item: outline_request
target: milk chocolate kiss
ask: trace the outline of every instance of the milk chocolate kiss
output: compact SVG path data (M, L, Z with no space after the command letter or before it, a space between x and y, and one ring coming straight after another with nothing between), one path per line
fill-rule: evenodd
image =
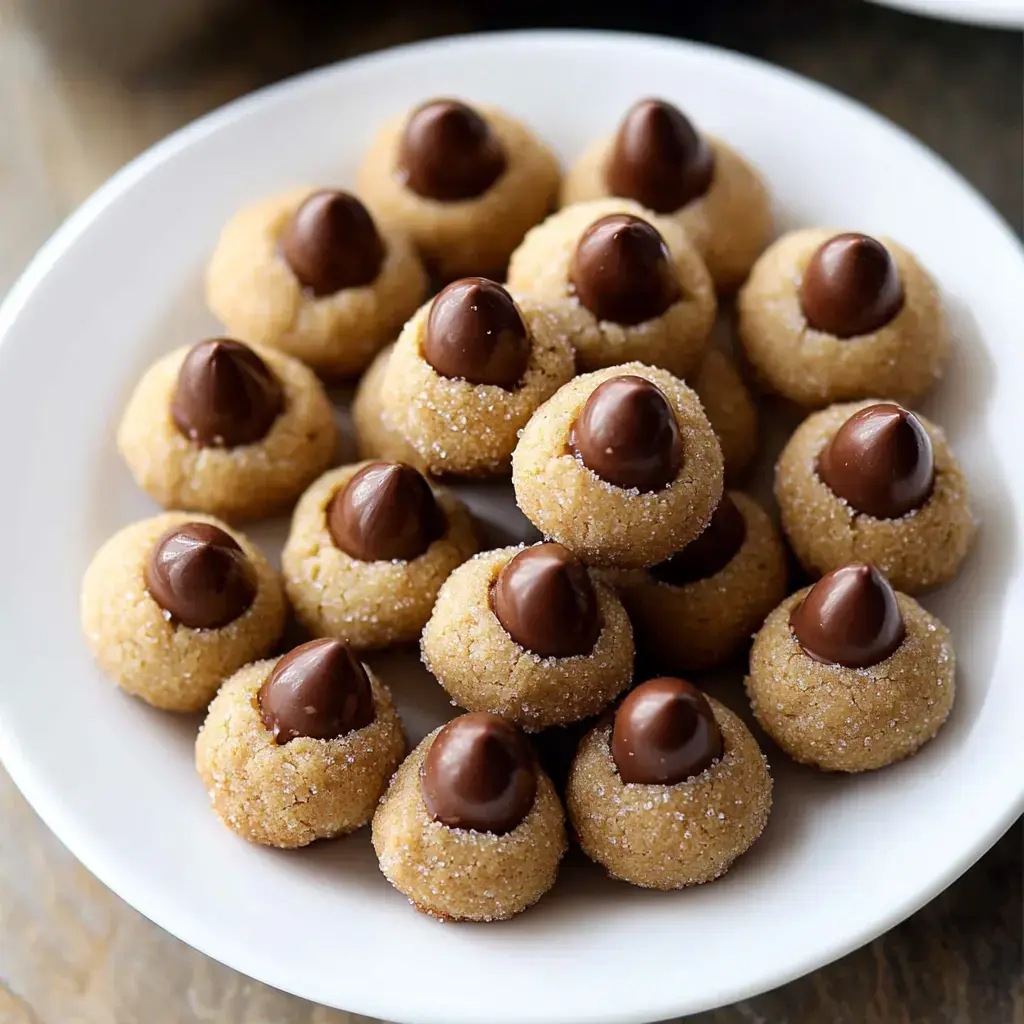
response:
M340 640L325 638L302 644L281 658L258 692L258 700L263 721L278 743L283 744L299 737L333 739L369 725L375 716L372 689L366 671L347 645Z
M930 436L914 414L893 403L878 403L857 412L843 424L818 458L817 471L823 482L855 510L879 519L896 519L920 507L929 499L934 483L934 454Z
M714 170L713 154L706 141L678 108L662 100L644 99L635 104L627 113L612 144L605 171L607 185L614 195L631 198L657 213L672 213L705 193L710 185Z
M641 684L625 698L615 714L611 740L612 755L622 781L628 783L673 785L699 774L722 756L723 746L721 734L710 706L704 694L690 683L677 678L660 677Z
M591 394L571 428L568 441L569 450L600 478L618 487L648 492L660 490L674 479L682 463L682 448L678 426L672 406L662 391L646 379L633 375L624 375L604 381Z
M891 321L903 307L904 293L896 265L888 249L875 239L862 234L848 233L835 236L822 244L812 257L804 273L800 288L800 303L810 327L841 338L846 338L872 333Z
M807 655L817 661L853 668L866 668L884 661L900 646L905 635L905 626L893 588L876 567L863 563L850 563L823 576L791 612L790 625L797 640Z
M449 827L501 834L511 831L521 823L533 806L537 785L537 767L535 754L524 734L499 716L486 713L469 713L454 719L440 730L430 747L421 770L421 790L427 812L435 820Z

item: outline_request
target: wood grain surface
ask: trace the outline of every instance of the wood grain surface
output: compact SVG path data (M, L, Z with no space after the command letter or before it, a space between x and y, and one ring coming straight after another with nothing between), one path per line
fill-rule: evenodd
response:
M125 79L48 52L27 30L15 0L0 0L0 295L58 221L118 166L169 131L234 96L304 68L405 40L466 30L556 24L627 28L683 35L754 53L831 84L880 110L935 148L987 195L1019 233L1024 221L1022 112L1024 81L1022 36L934 23L848 0L613 5L607 8L578 3L521 0L512 14L472 3L376 3L370 20L353 21L349 4L255 0L193 41ZM332 1024L362 1020L281 994L230 971L160 931L96 882L49 833L0 769L0 1024ZM1024 1023L1024 973L1022 969L1022 835L1020 823L953 887L889 934L818 972L752 1000L690 1019L701 1024L979 1024Z

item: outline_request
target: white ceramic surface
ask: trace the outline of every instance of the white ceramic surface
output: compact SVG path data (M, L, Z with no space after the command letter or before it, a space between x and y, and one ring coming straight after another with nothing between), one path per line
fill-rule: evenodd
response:
M856 947L909 914L967 868L1020 813L1024 791L1020 628L1024 613L1019 533L1024 505L1024 448L1020 441L1024 364L1021 337L1024 255L1013 235L980 198L942 162L884 120L823 88L740 56L677 42L579 32L461 38L396 50L312 74L243 100L178 133L130 165L82 207L43 249L0 311L0 537L5 538L0 588L0 756L36 810L88 868L141 912L197 948L254 977L321 1002L396 1021L598 1022L657 1019L707 1008L780 984ZM191 762L196 720L163 715L119 694L93 667L77 632L78 578L94 550L116 528L155 509L135 488L113 449L114 426L134 380L156 355L215 330L201 303L201 269L222 224L239 205L297 182L346 183L379 120L432 94L452 94L498 103L523 116L569 160L639 95L660 94L680 102L700 124L733 142L761 167L772 185L780 226L826 223L890 234L917 252L943 285L956 338L952 372L923 409L946 427L967 468L983 527L959 581L924 602L952 626L960 654L959 694L953 716L936 741L907 763L860 778L834 778L797 768L772 751L777 800L766 834L724 880L692 891L661 895L614 883L575 859L539 906L504 926L442 926L416 914L379 874L366 833L291 854L250 847L223 828L210 811ZM414 739L450 710L437 686L406 658L384 663ZM515 515L502 488L477 486L469 493L475 507L515 528ZM743 703L737 679L717 689L734 706ZM268 545L281 535L272 525L253 532Z
M1024 28L1024 0L871 0L876 3L913 13L939 19L1002 28Z

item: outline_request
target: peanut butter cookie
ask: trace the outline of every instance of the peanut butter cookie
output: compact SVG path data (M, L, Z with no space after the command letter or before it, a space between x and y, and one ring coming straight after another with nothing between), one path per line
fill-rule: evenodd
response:
M306 188L270 198L239 211L223 230L206 272L207 305L231 334L299 358L323 377L342 378L360 373L383 346L393 340L402 324L423 300L427 290L427 275L407 235L399 228L375 219L357 197L339 190Z
M384 125L368 151L358 178L360 191L387 220L402 227L412 237L434 274L443 282L471 274L503 278L508 258L528 229L541 220L555 204L560 172L554 155L527 127L507 114L491 107L474 108L454 99L434 99Z
M686 231L701 254L719 291L730 291L743 282L755 260L772 235L771 201L764 183L752 165L722 140L700 133L679 109L662 99L644 99L631 106L614 137L598 139L587 148L567 174L562 191L562 205L609 196L626 197L659 214L673 217Z
M515 727L494 715L474 713L460 716L426 737L399 768L374 816L372 838L383 874L420 911L442 919L489 921L507 919L531 906L553 885L566 844L563 810L550 780L540 768L529 742Z

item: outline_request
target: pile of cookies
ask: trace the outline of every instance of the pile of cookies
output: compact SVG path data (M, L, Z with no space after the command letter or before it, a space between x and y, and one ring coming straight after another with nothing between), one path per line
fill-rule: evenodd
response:
M206 301L227 335L173 351L145 372L124 412L116 443L137 484L167 511L121 530L98 551L83 579L80 619L99 666L125 691L168 711L206 711L194 757L216 814L248 841L294 848L371 825L382 874L419 909L443 919L503 920L529 907L553 886L567 843L566 814L579 847L614 878L667 890L715 880L762 834L773 799L768 763L748 725L688 678L749 654L746 692L759 727L791 758L826 771L875 770L912 754L941 728L954 698L954 654L948 630L910 596L954 578L975 532L963 475L939 427L909 409L941 374L950 344L938 289L913 255L889 239L813 227L774 240L768 188L746 159L663 100L639 101L562 176L556 158L528 127L500 110L437 98L383 126L365 156L355 192L304 188L241 209L224 228L206 271ZM410 642L461 713L410 751L387 684L362 660L367 652ZM781 531L769 510L738 488L757 456L761 424L744 376L804 412L774 471ZM510 477L516 503L544 540L481 552L478 528L458 494L459 478ZM324 382L361 376L352 410L363 462L336 466L337 428ZM291 526L278 571L235 524L290 510ZM744 367L710 340L718 309L734 296ZM791 551L810 584L789 594ZM288 619L309 639L284 645Z

